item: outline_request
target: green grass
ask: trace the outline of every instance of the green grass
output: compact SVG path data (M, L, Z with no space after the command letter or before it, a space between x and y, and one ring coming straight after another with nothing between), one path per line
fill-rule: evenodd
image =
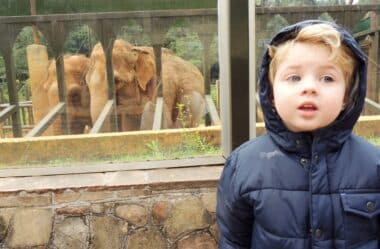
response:
M365 139L371 143L373 143L375 145L380 146L380 137L366 137Z
M88 165L102 163L114 163L129 162L146 161L163 160L178 159L191 158L203 156L214 156L223 154L221 148L208 142L197 133L188 133L184 132L182 135L182 142L170 149L162 149L165 147L157 141L152 141L145 144L145 149L139 153L133 154L129 154L127 153L122 155L108 156L95 156L87 157L84 155L82 159L77 159L68 157L62 158L57 158L47 161L33 161L21 162L15 165L4 164L0 163L0 168L17 168L40 167L46 167L69 166L85 164Z

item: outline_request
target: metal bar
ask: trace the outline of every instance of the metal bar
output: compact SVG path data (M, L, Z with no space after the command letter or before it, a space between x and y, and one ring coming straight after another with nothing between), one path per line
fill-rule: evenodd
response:
M23 125L22 128L23 130L26 129L30 130L34 128L34 125ZM11 131L12 127L8 125L5 125L1 127L4 129L10 129Z
M220 111L222 119L222 126L223 128L221 132L222 141L223 155L227 157L231 153L232 149L232 133L231 124L232 120L231 111L231 72L230 49L230 1L218 1L218 29L224 32L218 32L219 50L220 74L220 96L223 96L220 101Z
M113 108L114 102L113 100L108 100L98 118L89 133L91 134L95 134L100 132L106 120L109 116L110 115Z
M16 111L16 106L14 105L9 105L9 106L5 108L5 109L0 112L0 123L4 122L6 119Z
M53 20L60 21L82 21L104 19L138 18L173 17L185 17L208 16L216 16L218 10L214 8L206 8L208 9L162 10L138 11L101 12L93 13L56 14L29 16L7 16L0 17L0 23L34 23L49 22ZM256 7L256 15L271 14L285 14L302 12L306 13L313 12L336 12L357 11L365 12L372 11L376 11L380 10L380 5L376 4L369 5L356 5L334 6L302 6L280 7Z
M21 107L25 107L32 106L32 102L30 101L22 101L24 102L19 102L19 106ZM0 104L0 108L5 108L9 106L9 103L2 103L4 104Z
M54 121L57 117L65 108L65 103L60 102L34 127L31 131L30 130L26 136L27 137L31 137L40 136Z
M369 104L370 106L378 110L379 112L380 110L380 104L375 102L375 101L372 100L368 98L365 98L365 103Z
M27 16L16 16L0 17L0 23L36 23L56 21L81 21L105 19L140 18L147 18L149 19L157 17L193 17L216 16L217 10L213 8L208 8L206 9L197 9L175 10L162 10L140 11L132 11L108 12L87 13L63 14L51 14L47 15Z
M203 62L202 69L204 77L204 85L205 95L209 95L211 90L210 83L211 85L210 76L210 58L209 60L210 54L210 45L212 41L211 38L207 37L206 35L201 33L200 36L201 41L204 48L203 55ZM205 125L208 126L212 123L211 117L207 114L205 116Z
M236 148L249 139L250 133L250 123L249 103L250 91L249 80L250 82L249 73L249 49L249 30L248 5L248 1L244 0L230 0L230 34L229 32L230 40L230 44L229 48L230 52L230 59L229 57L231 74L230 73L231 81L230 80L231 88L231 118L232 140L232 149ZM221 96L225 96L223 93Z
M12 113L12 125L13 137L22 137L21 120L20 121L19 110L19 101L16 86L16 71L14 57L13 59L12 47L10 44L6 44L6 47L3 47L3 56L6 68L6 73L8 89L9 99L9 103L16 106L16 110Z
M380 28L375 28L377 29L372 29L356 33L352 36L355 36L353 37L357 39L361 37L369 35L374 34L380 31Z
M65 78L64 73L65 75L64 64L63 43L64 33L66 33L63 23L54 21L51 24L52 31L54 42L54 46L53 50L55 54L56 73L58 86L58 92L59 102L67 103L67 91L65 82ZM70 134L69 120L67 106L66 104L62 113L61 114L61 128L62 134Z
M221 122L220 121L219 116L214 103L210 95L205 95L206 103L207 110L209 114L211 119L211 123L214 125L220 125Z
M156 101L156 106L154 114L154 118L153 125L152 129L155 130L160 130L161 128L163 112L163 99L162 97L158 97Z
M249 29L248 27L249 37L249 138L252 139L256 137L256 113L257 105L256 96L259 96L256 92L256 79L255 75L256 67L256 55L255 50L257 44L256 43L255 32L256 34L255 7L255 1L248 1L248 23Z
M153 50L155 57L156 72L156 76L157 84L159 84L159 87L157 91L157 95L158 97L162 97L162 89L163 87L161 83L163 83L162 80L162 49L161 51L162 45L160 44L153 44Z
M108 87L108 100L116 100L115 84L114 80L113 59L112 61L113 53L113 45L115 38L114 34L112 30L111 24L105 20L102 20L101 25L101 41L106 61L106 71ZM111 116L110 123L111 132L112 131L117 131L119 130L118 123L118 117L115 112L115 116Z

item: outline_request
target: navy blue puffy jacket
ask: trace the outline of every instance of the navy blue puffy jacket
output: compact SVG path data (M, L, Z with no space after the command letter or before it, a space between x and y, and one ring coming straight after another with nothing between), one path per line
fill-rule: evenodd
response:
M227 160L218 188L217 213L217 220L221 235L219 244L221 249L251 248L256 249L305 249L309 248L338 249L379 249L380 225L380 150L362 139L352 134L352 129L360 114L364 103L366 88L366 57L352 36L338 25L328 23L342 33L343 41L352 51L358 60L358 66L355 72L355 82L351 94L351 103L331 126L318 130L314 134L289 132L273 109L270 98L270 88L268 73L270 59L267 50L264 55L259 76L259 95L265 118L267 134L244 144L234 151ZM272 46L294 37L302 26L323 22L311 19L288 27L279 32L271 42Z

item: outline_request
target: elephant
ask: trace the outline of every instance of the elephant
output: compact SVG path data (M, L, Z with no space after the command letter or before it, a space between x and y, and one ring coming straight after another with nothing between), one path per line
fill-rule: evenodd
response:
M116 108L119 116L118 123L120 131L132 131L137 130L152 129L153 118L158 89L161 85L157 81L155 59L154 52L152 47L134 46L126 41L117 38L114 42L112 52L112 60L116 98ZM201 119L205 112L204 87L204 78L196 66L174 54L171 50L162 47L162 84L163 106L162 129L170 128L193 127L198 126ZM89 88L91 99L91 114L92 122L96 121L108 99L108 87L105 62L105 56L102 46L99 42L94 47L90 56L90 67L86 76L86 81ZM106 124L104 131L109 131L109 124Z
M64 78L66 90L67 109L66 110L68 114L70 134L79 134L84 133L86 129L92 125L90 111L90 97L88 88L85 82L85 75L89 66L89 59L83 55L64 55ZM43 84L43 88L47 94L47 104L50 110L59 103L59 99L58 86L55 61L54 59L49 62L47 77L46 80ZM51 133L58 135L62 134L61 124L60 120L56 120L52 126L52 131L48 131L48 136Z

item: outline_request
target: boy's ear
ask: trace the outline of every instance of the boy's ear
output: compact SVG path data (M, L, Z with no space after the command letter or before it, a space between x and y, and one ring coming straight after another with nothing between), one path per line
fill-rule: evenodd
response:
M274 56L276 51L276 47L268 45L268 53L271 59L272 57L272 60Z
M345 110L350 100L349 96L346 95L344 98L342 106L341 111Z

